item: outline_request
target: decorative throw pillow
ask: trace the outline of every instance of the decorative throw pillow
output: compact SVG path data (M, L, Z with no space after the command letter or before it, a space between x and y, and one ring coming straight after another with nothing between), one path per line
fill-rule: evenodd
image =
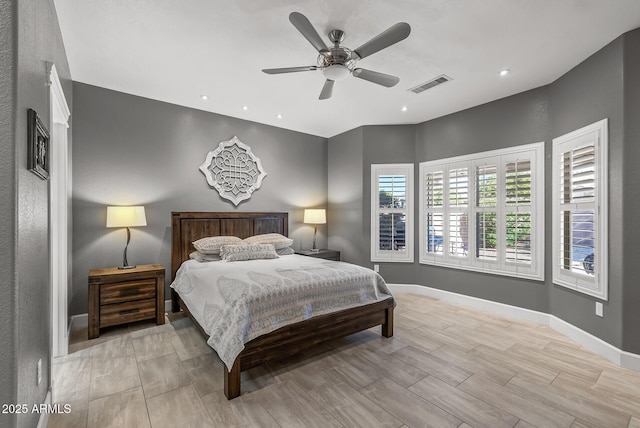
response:
M293 240L282 235L277 233L267 233L269 234L264 234L252 236L244 239L244 243L249 244L272 244L275 248L277 250L283 249L292 246Z
M221 249L221 256L223 261L240 261L260 259L269 259L278 258L275 248L272 244L255 244L251 245L243 244L237 245L231 244L229 245L223 245Z
M291 247L285 247L287 248L277 249L276 252L279 256L290 255L295 254L295 250Z
M220 261L221 257L218 255L206 254L199 251L192 251L189 256L190 258L199 262L203 262Z
M202 253L212 255L219 255L221 246L227 244L238 244L242 243L242 239L234 236L216 236L210 237L203 238L193 242L195 248Z

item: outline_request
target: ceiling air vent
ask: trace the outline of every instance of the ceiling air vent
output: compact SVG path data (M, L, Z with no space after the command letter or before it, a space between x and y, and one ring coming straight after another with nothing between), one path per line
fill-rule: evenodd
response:
M409 89L407 90L413 92L417 94L436 86L452 80L451 78L445 75L442 75L429 81Z

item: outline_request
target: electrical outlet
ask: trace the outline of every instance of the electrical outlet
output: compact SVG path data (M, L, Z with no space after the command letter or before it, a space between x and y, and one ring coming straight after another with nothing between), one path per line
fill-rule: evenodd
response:
M378 264L374 264L374 270L375 272L379 272L379 266Z
M596 302L595 312L597 316L603 317L603 304L600 302Z
M42 361L43 360L39 359L37 365L37 385L39 386L42 380Z

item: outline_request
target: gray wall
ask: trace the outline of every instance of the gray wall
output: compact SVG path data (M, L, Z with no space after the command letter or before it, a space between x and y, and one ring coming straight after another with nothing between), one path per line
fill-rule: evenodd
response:
M16 138L15 131L17 92L16 84L17 54L16 50L17 38L17 3L11 0L0 0L0 73L0 202L0 283L3 297L0 301L0 372L0 403L17 403L16 348L16 332L17 320L16 316L17 278L15 258L16 252L16 203L17 199L16 188ZM0 426L15 426L16 416L9 414L0 414Z
M328 192L329 198L329 248L341 250L341 260L372 268L373 264L370 262L371 200L371 164L386 163L413 163L415 143L415 126L387 125L385 126L364 126L344 133L329 139L328 150L329 164ZM380 265L380 273L387 278L394 278L393 282L404 283L414 283L414 270L412 264L400 264L389 263Z
M416 150L415 159L419 162L481 152L543 141L547 140L548 117L547 88L539 88L424 123L417 126ZM416 280L419 284L481 298L544 312L548 312L547 289L545 283L434 266L416 264ZM545 264L549 266L550 258L546 257ZM550 218L547 214L546 225L550 224ZM551 235L547 233L547 243ZM419 214L416 209L416 219Z
M564 320L620 348L622 347L622 303L624 299L622 281L622 258L616 256L623 253L623 235L626 231L623 225L623 206L629 202L618 189L622 188L623 181L624 133L623 41L625 36L621 36L550 85L550 138L557 137L605 118L609 119L609 261L609 301L604 303L604 318L595 315L595 298L552 284L550 270L546 277L549 288L550 312ZM551 193L551 187L547 186L548 197ZM547 259L547 266L550 267L551 260ZM547 197L549 208L552 200Z
M414 161L415 139L415 126L410 126L398 125L394 126L365 126L363 132L364 165L363 172L363 208L365 215L362 221L366 245L366 252L362 255L369 261L371 256L370 243L371 227L371 165L389 163L410 163ZM415 270L410 263L379 263L380 274L387 278L395 278L392 282L410 284L415 283ZM365 266L372 267L370 260ZM414 180L414 186L417 190L417 181ZM414 224L414 230L418 225L417 220Z
M73 284L70 314L87 313L87 276L90 268L121 265L126 235L124 229L109 229L105 227L107 205L145 205L148 226L133 229L127 258L131 264L161 263L170 275L171 211L289 211L289 232L296 248L311 248L314 227L302 223L304 208L327 207L327 139L152 100L74 82L74 94L73 209ZM215 149L221 141L228 140L235 135L250 147L261 162L267 174L260 189L236 208L231 202L221 199L216 191L209 187L204 176L198 169L209 151ZM318 247L326 247L326 226L318 226Z
M70 74L56 14L52 0L26 0L18 2L1 2L0 17L2 28L0 51L2 70L0 81L0 122L2 126L1 166L2 224L0 231L2 242L1 250L3 291L6 297L0 308L3 326L1 339L0 372L2 403L23 403L29 405L43 402L50 384L50 298L48 214L49 210L48 183L27 170L27 109L32 108L37 111L46 127L50 123L49 100L45 62L55 62L67 98L71 97ZM28 413L15 416L0 414L0 426L35 426L40 415ZM43 364L42 382L38 387L36 377L36 365L40 358Z
M368 236L365 232L363 221L365 215L363 199L363 128L357 128L333 137L329 140L328 147L328 204L327 218L329 236L328 248L341 250L341 260L361 265L368 265Z
M549 85L420 124L394 127L364 127L329 139L329 171L335 182L330 177L329 196L332 201L334 189L340 188L341 180L358 175L352 169L361 169L363 178L348 184L352 191L362 185L363 199L340 210L337 203L329 205L336 213L331 220L329 241L331 246L347 254L347 260L371 267L369 253L370 231L370 164L380 162L417 162L445 158L541 141L545 142L545 166L546 234L545 281L532 281L426 265L380 263L381 273L391 283L415 283L552 314L626 351L640 353L640 336L636 333L640 320L640 289L635 266L640 255L640 229L637 225L638 202L640 198L640 170L637 165L640 155L640 28L622 36ZM551 139L604 118L609 118L609 300L604 303L604 318L595 316L595 299L553 284L551 278L551 164ZM353 255L352 242L358 242L359 255ZM412 133L414 153L407 154ZM345 156L353 156L355 162L345 161ZM419 211L416 207L416 228ZM336 237L336 232L346 236Z
M624 297L622 315L623 335L622 339L623 349L630 350L636 353L640 353L640 284L638 280L638 260L640 260L640 228L638 222L640 206L640 170L639 166L640 154L640 28L625 35L623 40L624 60L623 80L624 84L624 145L622 154L618 154L617 158L622 157L621 162L623 173L622 179L623 199L620 195L614 196L618 199L623 200L622 227L617 226L617 231L622 237L623 242L621 250L621 254L622 272L621 282ZM616 234L616 240L621 238ZM614 191L610 193L620 193Z

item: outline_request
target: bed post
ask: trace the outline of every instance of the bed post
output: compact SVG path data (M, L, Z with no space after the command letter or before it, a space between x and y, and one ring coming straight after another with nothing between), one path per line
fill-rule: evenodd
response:
M180 311L180 306L178 301L178 297L179 297L176 291L172 288L171 289L171 309L173 313L181 312Z
M223 367L224 373L224 393L228 400L238 397L240 394L240 383L241 379L240 360L240 356L238 356L235 361L230 371L227 371L226 365Z
M385 321L382 325L382 336L387 337L393 337L393 318L394 304L385 309Z

